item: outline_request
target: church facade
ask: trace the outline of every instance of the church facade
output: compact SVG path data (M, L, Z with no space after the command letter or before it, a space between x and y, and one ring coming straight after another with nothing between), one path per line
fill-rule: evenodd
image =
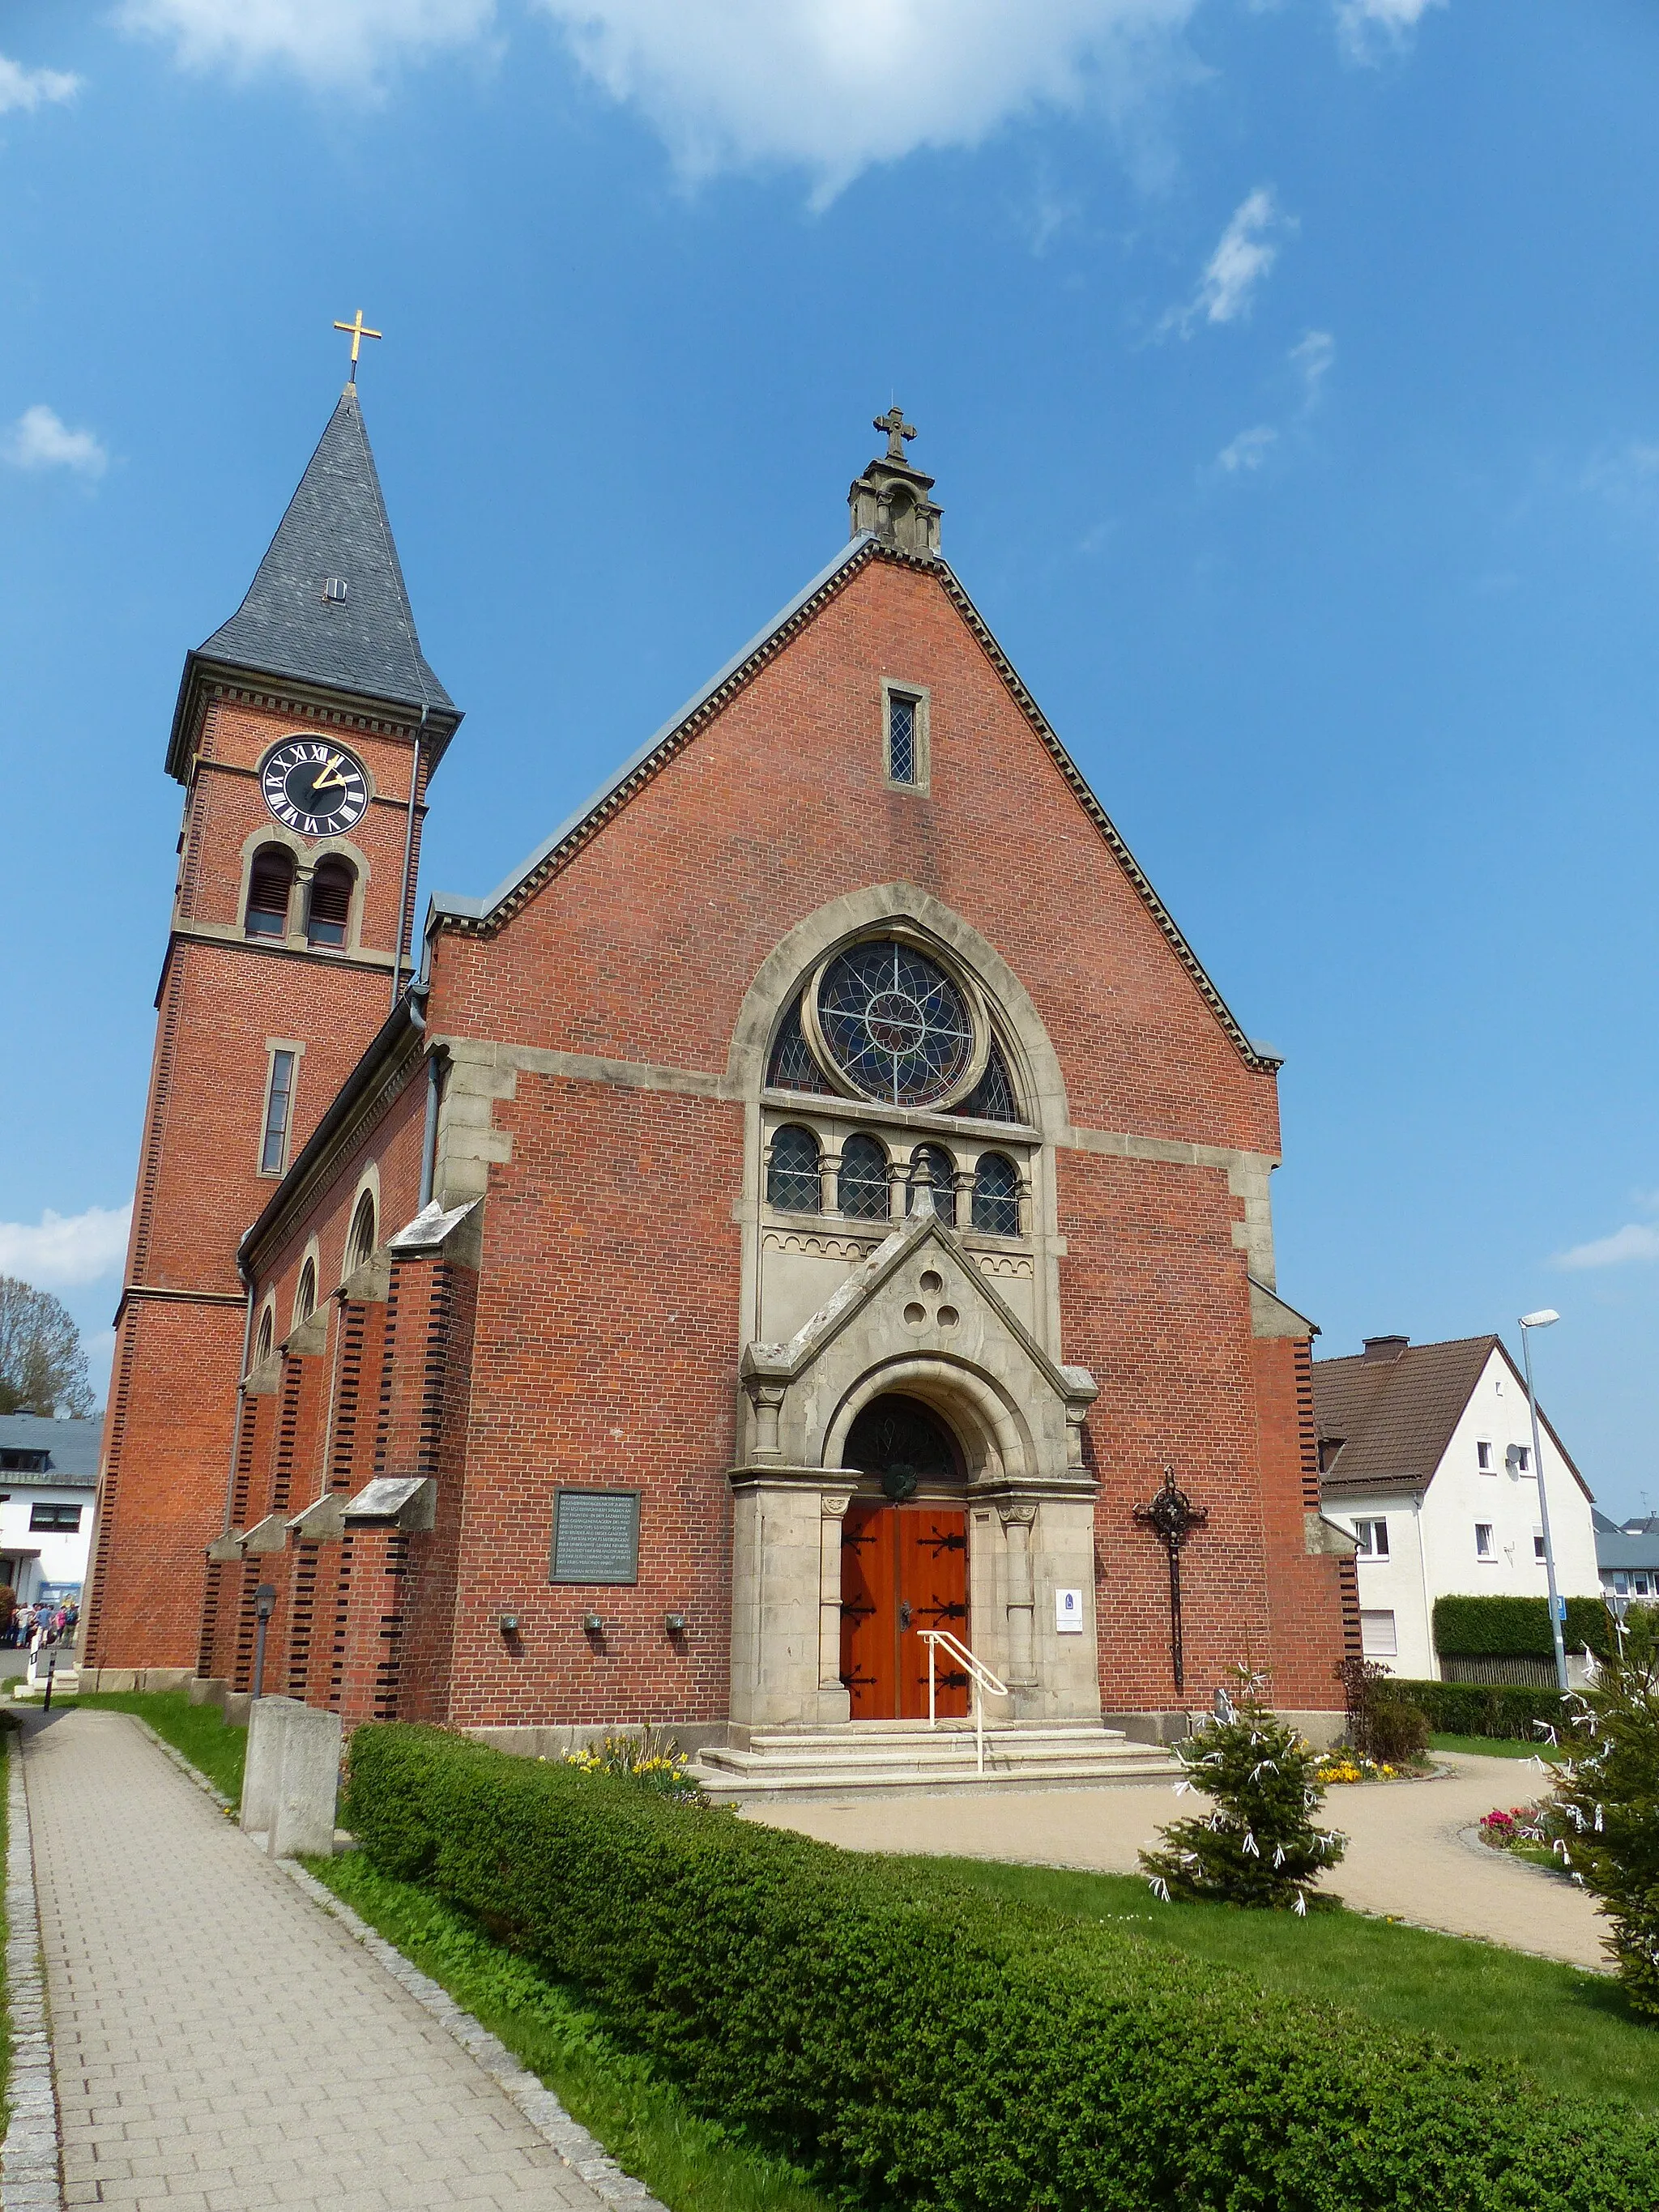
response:
M692 1742L926 1716L965 1711L966 1681L944 1634L1000 1678L1016 1722L1113 1720L1162 1735L1243 1659L1268 1667L1282 1708L1328 1716L1358 1625L1350 1548L1322 1518L1308 1322L1276 1294L1268 1179L1279 1157L1275 1058L1247 1039L941 554L940 511L892 413L886 451L853 484L845 548L702 691L489 896L432 898L418 954L406 957L426 785L460 718L420 651L356 397L349 386L240 613L188 660L168 759L189 794L112 1406L83 1662L254 1680L359 1719L398 1716L478 1729L669 1723Z

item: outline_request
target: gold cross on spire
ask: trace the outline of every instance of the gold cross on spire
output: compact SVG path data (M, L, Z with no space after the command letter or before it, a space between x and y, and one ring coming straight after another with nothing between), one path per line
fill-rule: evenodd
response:
M383 332L365 326L362 310L359 307L356 312L355 320L349 323L336 320L333 326L336 330L350 335L351 340L349 384L355 385L362 339L365 337L379 340L383 337Z
M916 428L905 422L902 409L894 404L884 416L874 418L872 428L887 433L889 440L887 459L902 465L908 465L903 443L917 435Z

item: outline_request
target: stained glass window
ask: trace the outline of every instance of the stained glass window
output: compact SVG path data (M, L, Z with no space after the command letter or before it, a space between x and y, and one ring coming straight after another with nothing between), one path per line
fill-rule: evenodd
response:
M1001 1154L989 1153L981 1156L976 1170L972 1208L973 1227L986 1233L1012 1236L1019 1234L1019 1178L1012 1162Z
M953 1181L956 1166L951 1154L939 1146L927 1144L917 1146L912 1155L908 1210L915 1212L920 1182L918 1170L925 1163L931 1179L933 1210L945 1223L954 1223L955 1214Z
M1016 1122L1023 1119L1003 1051L994 1039L984 1073L975 1088L953 1110L969 1117L996 1121Z
M941 1097L961 1078L972 1056L975 1041L972 1018L962 993L940 967L913 947L889 940L857 945L829 963L817 989L817 1021L828 1049L848 1081L866 1096L895 1104L922 1105Z
M887 1156L879 1143L872 1137L860 1133L848 1139L843 1147L838 1187L841 1211L847 1215L860 1218L879 1219L887 1218L890 1209Z
M800 1092L830 1094L833 1087L812 1057L802 1030L799 996L790 1007L777 1031L768 1070L768 1086Z
M916 732L917 701L902 694L892 693L888 695L888 775L893 783L914 787L918 781Z
M810 1130L793 1125L777 1129L771 1142L767 1191L769 1204L782 1209L816 1213L820 1210L820 1158L818 1143Z

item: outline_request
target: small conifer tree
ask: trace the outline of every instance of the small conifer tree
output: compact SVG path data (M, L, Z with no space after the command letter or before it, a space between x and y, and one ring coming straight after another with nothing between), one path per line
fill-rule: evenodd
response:
M1553 1805L1565 1832L1555 1846L1575 1880L1601 1900L1615 1931L1607 1943L1633 2008L1659 2019L1659 1622L1650 1607L1632 1606L1625 1625L1621 1651L1598 1667L1594 1680L1572 1697L1568 1757L1558 1771Z
M1139 1855L1155 1893L1164 1899L1224 1901L1252 1907L1305 1911L1336 1902L1311 1890L1313 1881L1345 1854L1346 1838L1314 1825L1325 1791L1318 1776L1318 1754L1265 1702L1266 1678L1247 1667L1239 1667L1232 1695L1218 1692L1215 1717L1174 1748L1189 1778L1177 1788L1198 1788L1213 1801L1210 1815L1169 1823L1160 1831L1162 1848Z

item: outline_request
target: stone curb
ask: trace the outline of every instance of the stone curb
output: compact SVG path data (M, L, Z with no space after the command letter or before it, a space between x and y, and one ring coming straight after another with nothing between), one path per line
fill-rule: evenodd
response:
M595 2138L571 2118L556 2096L518 2063L502 2043L362 1919L360 1916L295 1861L276 1863L310 1898L336 1918L500 2087L537 2131L605 2203L633 2212L666 2212L642 2184L625 2173Z
M539 2135L605 2203L626 2212L667 2212L641 2183L626 2174L592 2135L572 2118L556 2096L515 2060L503 2044L332 1893L294 1860L275 1863L312 1900L332 1916L468 2054L501 2089ZM231 1802L179 1753L137 1716L127 1715L195 1785L228 1814ZM18 2197L15 2204L33 2208L49 2200ZM0 2200L0 2212L11 2212L12 2199ZM50 2199L51 2212L56 2212L59 2199Z
M5 1958L12 2059L7 2092L9 2124L0 2148L0 2212L62 2212L61 2141L49 2020L45 1988L24 1762L26 1737L20 1732L7 1758L9 1832L5 1883L6 1935Z

